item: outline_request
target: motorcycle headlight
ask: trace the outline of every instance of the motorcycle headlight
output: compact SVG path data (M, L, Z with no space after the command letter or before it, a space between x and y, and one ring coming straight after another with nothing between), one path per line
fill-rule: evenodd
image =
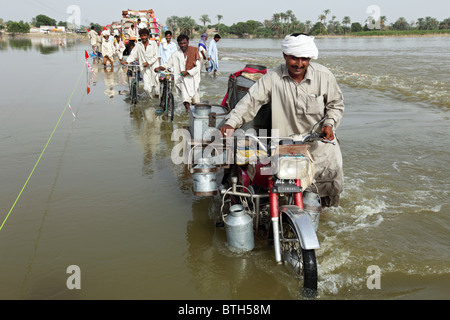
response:
M302 156L288 156L279 158L277 178L282 179L303 179L307 177L308 173L309 164L309 158Z

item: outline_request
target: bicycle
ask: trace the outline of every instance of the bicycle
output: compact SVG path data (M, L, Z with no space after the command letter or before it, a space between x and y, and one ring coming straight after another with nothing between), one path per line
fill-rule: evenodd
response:
M161 84L161 96L159 106L156 111L156 115L162 115L164 114L170 117L170 121L173 122L174 116L174 99L172 91L174 81L174 77L172 72L165 70L167 71L157 71L160 75L159 79Z
M131 64L127 65L127 74L129 86L131 103L135 106L136 106L138 99L138 91L140 79L140 70L138 69L139 65L134 64ZM130 83L130 79L131 77L131 81Z

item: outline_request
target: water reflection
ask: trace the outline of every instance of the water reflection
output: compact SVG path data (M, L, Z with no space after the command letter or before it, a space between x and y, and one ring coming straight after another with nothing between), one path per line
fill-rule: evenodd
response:
M7 38L0 38L0 51L6 51L10 49L12 50L31 51L33 48L37 51L44 55L52 54L57 52L61 50L65 51L66 48L70 48L76 44L76 39L58 38L46 38L42 37L34 38L9 37Z
M169 122L165 121L161 116L157 116L153 107L143 106L130 106L130 118L132 121L134 131L132 134L133 138L138 142L142 149L143 153L143 166L142 171L144 175L151 177L155 174L155 162L160 161L166 161L167 157L170 157L170 151L172 147L171 137L172 127L173 125Z
M104 76L105 88L104 92L110 99L114 98L114 96L118 94L118 91L114 89L117 83L117 82L115 78L116 73L111 69L104 68Z
M253 299L288 299L292 298L288 288L278 279L280 275L271 255L271 251L266 241L258 241L255 249L250 252L238 253L229 250L226 243L225 229L215 227L215 219L210 215L219 211L217 199L208 197L194 199L192 203L192 220L187 223L186 238L189 246L186 261L187 266L191 269L195 282L196 290L209 299L240 299L244 298ZM207 216L205 212L211 213ZM272 290L267 290L268 286Z

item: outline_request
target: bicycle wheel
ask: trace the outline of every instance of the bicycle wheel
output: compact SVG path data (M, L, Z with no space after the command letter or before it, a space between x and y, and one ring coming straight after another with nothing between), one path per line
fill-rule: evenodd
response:
M170 121L173 122L174 116L174 108L175 110L174 103L174 98L172 93L170 92L168 96L168 102L167 110L169 116L170 114Z
M130 91L131 96L131 100L132 104L136 105L137 103L137 93L138 95L137 88L137 82L134 78L131 83L131 93Z
M159 105L161 109L162 107L162 110L165 110L166 99L167 91L167 86L165 82L163 85L163 88L160 100L160 104Z
M309 295L314 294L317 290L317 263L314 249L308 250L301 248L299 238L297 234L292 221L288 217L283 217L283 221L280 225L280 244L281 254L284 264L289 264L300 281L300 283L303 287L304 293Z

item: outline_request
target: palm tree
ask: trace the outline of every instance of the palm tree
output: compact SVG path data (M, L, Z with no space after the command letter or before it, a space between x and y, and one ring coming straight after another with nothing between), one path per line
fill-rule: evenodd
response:
M385 23L387 20L386 16L381 16L380 19L380 27L381 29L385 29Z
M285 13L281 12L280 15L280 19L282 23L282 33L285 34L285 30L286 24L285 22L287 17Z
M305 33L309 34L311 29L311 22L310 20L306 20L305 23L305 29L306 27Z
M208 15L207 14L203 14L200 18L200 20L203 24L205 28L206 26L206 22L211 22L211 20L210 20Z
M404 17L399 17L396 22L393 24L393 28L397 30L407 30L409 28L409 24L408 23Z
M292 26L293 20L294 18L295 20L295 17L292 10L287 10L285 14L286 14L286 17L288 21L288 25L287 32L288 34L291 33Z
M177 30L178 26L178 22L180 18L176 16L172 16L168 18L167 17L166 23L170 30L175 34Z
M346 33L349 27L348 25L350 25L351 21L350 17L349 16L345 16L342 21L342 25L343 24L345 28L344 31L345 29L344 33Z
M320 20L321 26L319 34L322 34L322 32L325 28L323 21L327 20L326 19L326 15L322 14L320 16L319 14L318 20Z
M180 32L189 36L191 35L192 31L196 25L196 21L189 16L180 18L179 17L178 26L180 28Z
M276 13L274 14L273 15L273 19L272 17L273 22L279 22L280 16L280 14Z
M220 26L220 22L223 18L223 16L219 14L219 15L216 16L218 20L217 29L218 33L220 33L220 29L219 31Z
M330 9L326 9L325 11L324 9L324 16L325 16L324 20L326 20L326 16L330 13Z

